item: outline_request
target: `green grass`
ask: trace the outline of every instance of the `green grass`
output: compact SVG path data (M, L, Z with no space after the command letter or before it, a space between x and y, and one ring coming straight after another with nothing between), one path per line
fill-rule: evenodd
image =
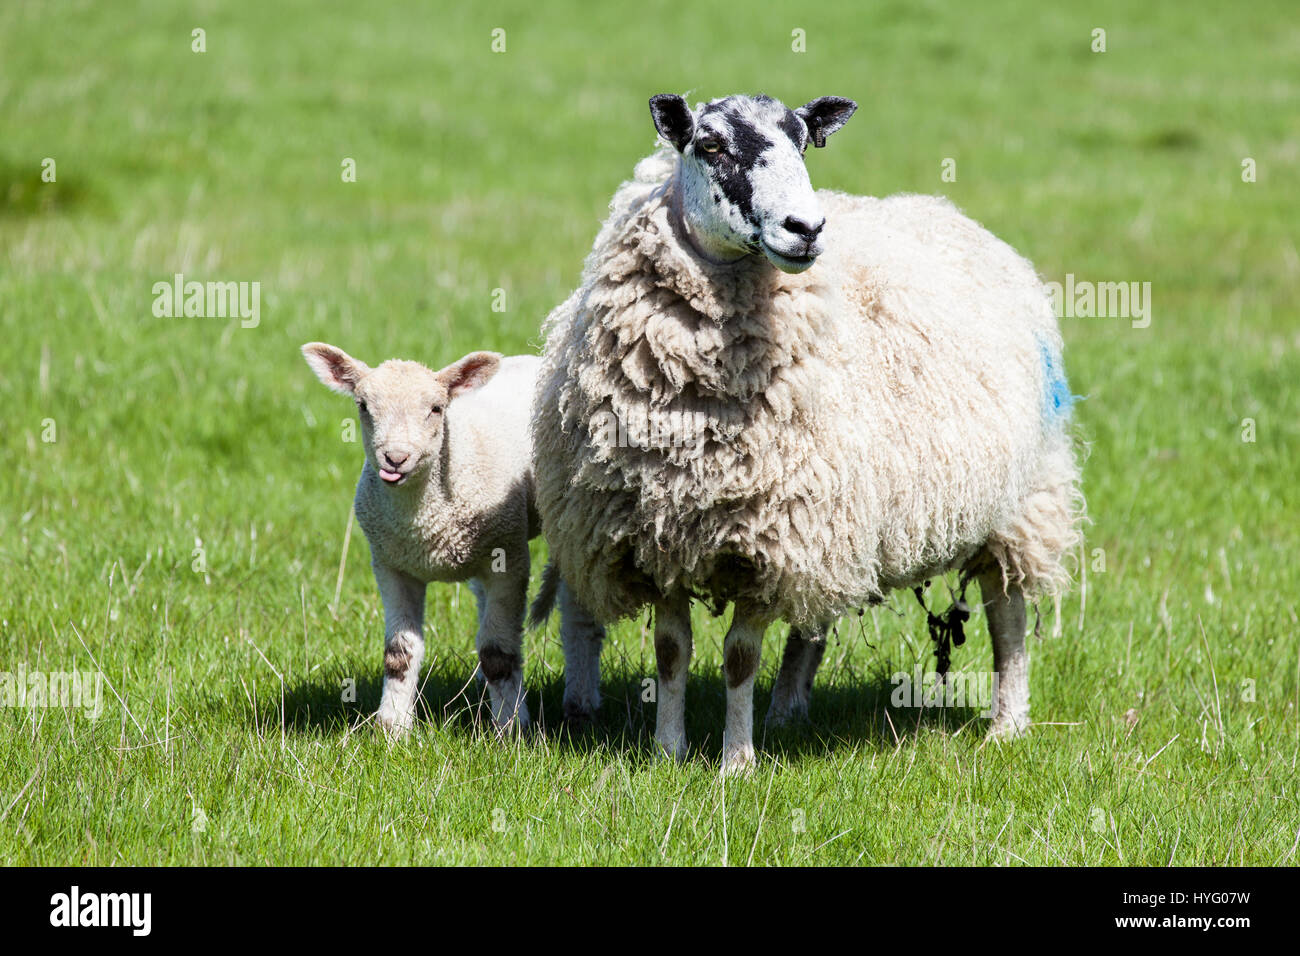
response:
M102 669L109 686L99 721L69 708L0 708L0 863L230 863L1172 864L1296 862L1300 713L1297 457L1300 453L1298 294L1300 21L1290 3L1101 5L1084 15L1027 3L772 4L740 17L731 4L483 3L287 3L6 4L0 14L0 455L0 672ZM984 745L975 713L889 709L889 674L930 658L922 618L909 594L840 626L817 682L811 727L766 737L754 775L724 783L715 772L722 723L721 622L699 613L688 708L695 756L682 766L653 762L641 680L655 673L644 621L615 627L605 650L605 705L595 731L573 740L556 729L563 669L554 627L527 640L526 680L546 732L503 745L473 721L471 603L464 588L430 589L427 719L410 742L389 748L363 722L378 700L383 618L362 535L353 534L337 609L330 610L359 452L339 439L349 405L321 388L298 356L300 343L323 338L369 361L404 355L439 366L474 348L535 349L543 316L571 290L612 191L653 143L647 96L690 89L699 97L763 90L795 104L825 93L855 97L861 111L809 164L815 184L866 193L942 192L1032 259L1045 277L1152 282L1153 317L1145 330L1119 318L1062 320L1081 433L1088 439L1086 572L1032 645L1035 730L1013 746ZM192 278L262 282L262 323L153 317L151 286L178 271ZM986 632L978 618L954 665L975 672L992 666ZM782 636L772 629L756 699L764 710ZM206 28L207 53L189 52L192 28ZM342 158L357 160L358 183L340 182ZM57 160L57 183L40 182L42 158ZM1096 26L1107 28L1107 53L1088 49ZM490 52L492 28L506 29L507 52ZM807 53L791 52L792 29L806 29ZM940 181L943 158L957 159L957 181ZM1242 158L1257 161L1257 182L1241 181ZM506 289L507 312L491 311L495 288Z

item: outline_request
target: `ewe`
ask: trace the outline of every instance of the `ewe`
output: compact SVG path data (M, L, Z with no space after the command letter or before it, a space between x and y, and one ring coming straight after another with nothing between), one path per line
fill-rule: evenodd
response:
M722 769L740 769L752 762L752 690L765 628L780 617L792 626L768 719L804 714L827 628L839 615L951 569L978 578L991 631L998 682L991 736L1013 736L1029 723L1024 596L1058 589L1067 579L1061 560L1077 541L1078 472L1068 431L1072 398L1062 371L1061 340L1047 294L1029 262L941 198L904 195L881 200L812 189L802 158L809 143L820 147L857 109L850 100L825 96L793 111L769 97L730 96L692 110L680 96L661 95L649 103L657 131L670 146L645 159L618 192L587 261L581 287L550 315L532 426L539 506L553 559L576 599L605 623L654 607L658 687L656 741L670 755L685 753L684 690L691 649L690 598L735 609L723 649L727 696Z
M399 736L412 726L424 645L422 627L427 583L468 581L477 600L479 625L476 642L481 673L488 683L493 720L499 729L526 726L529 719L522 682L521 632L529 573L529 540L538 534L528 425L539 360L532 356L507 357L491 352L474 352L436 373L417 362L390 360L373 369L331 345L310 342L301 351L324 385L356 399L366 453L355 497L355 513L370 545L373 570L385 611L384 683L377 719L388 732ZM571 600L567 602L561 628L565 647L598 647L602 634ZM598 707L598 669L592 686L566 685L565 705L576 710Z

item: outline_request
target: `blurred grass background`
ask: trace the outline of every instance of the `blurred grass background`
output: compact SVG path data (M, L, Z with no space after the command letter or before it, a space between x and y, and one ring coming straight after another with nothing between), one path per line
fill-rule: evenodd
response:
M0 8L0 672L102 668L115 691L100 722L63 710L0 709L0 860L7 863L224 862L735 862L742 843L756 863L1276 863L1296 860L1300 682L1297 629L1299 296L1300 16L1290 2L1097 4L1079 12L1024 3L735 4L421 3L148 3L28 3ZM1046 279L1151 282L1152 325L1136 330L1123 317L1062 320L1081 430L1089 443L1087 573L1032 647L1035 733L1015 747L981 748L974 716L887 710L890 673L930 659L922 618L908 595L841 626L817 685L812 728L769 737L760 771L723 789L713 770L721 727L720 622L698 617L690 732L703 755L682 767L652 765L639 681L655 672L644 626L619 626L605 654L607 706L595 734L572 742L556 732L506 747L476 732L457 693L472 671L472 614L463 588L430 589L428 723L415 742L389 751L366 731L345 732L377 703L383 617L360 533L353 536L337 609L330 610L359 452L339 439L350 406L319 388L297 346L321 338L369 361L403 355L437 367L472 349L537 350L542 317L571 290L614 189L655 141L645 101L659 91L701 98L764 91L794 105L827 93L856 98L860 112L808 165L815 185L865 193L941 192L1030 258ZM261 322L152 316L152 286L180 271L189 279L261 282ZM562 662L553 628L528 640L527 680L543 711L558 713ZM954 664L973 671L991 666L982 621ZM759 708L780 655L775 627L768 640ZM339 700L344 678L359 681L356 703ZM357 182L341 181L342 159L356 160ZM957 181L940 181L943 159L956 159ZM57 182L40 181L44 158L56 160ZM1092 52L1094 28L1106 29L1106 53ZM193 29L205 30L206 53L191 52Z

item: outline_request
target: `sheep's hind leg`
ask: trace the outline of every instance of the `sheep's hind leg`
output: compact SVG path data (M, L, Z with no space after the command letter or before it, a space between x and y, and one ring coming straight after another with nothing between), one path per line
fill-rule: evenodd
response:
M381 728L394 737L401 737L412 728L418 691L418 680L424 649L422 626L426 584L382 564L375 563L373 571L380 592L385 614L385 643L383 689L376 719Z
M657 672L655 741L663 754L679 760L686 756L687 742L685 727L685 697L687 678L692 651L692 640L689 598L684 595L667 597L656 603L654 614L654 635Z
M737 606L723 646L724 656L723 669L727 687L725 720L722 753L722 773L729 774L745 771L752 767L756 760L753 742L753 686L761 655L762 638L769 621Z
M994 692L992 723L987 735L989 739L1006 740L1014 738L1025 732L1029 725L1028 655L1025 646L1026 612L1023 594L1019 586L1011 585L1004 590L1001 569L996 568L979 576L979 582L993 647L996 686Z
M830 624L822 623L813 628L791 628L779 673L773 688L771 701L766 719L771 726L781 726L793 721L807 720L809 711L811 692L815 675L826 649L826 638Z
M600 708L600 656L606 630L576 601L566 583L560 582L558 596L561 618L561 635L565 664L565 688L563 702L564 720L572 725L580 726L594 719Z
M490 573L477 580L484 593L476 642L480 670L488 685L493 722L499 731L521 730L529 726L529 716L522 679L522 628L525 608L527 562L525 553L523 564L525 577L521 580L515 575L499 572ZM518 566L520 558L510 564Z

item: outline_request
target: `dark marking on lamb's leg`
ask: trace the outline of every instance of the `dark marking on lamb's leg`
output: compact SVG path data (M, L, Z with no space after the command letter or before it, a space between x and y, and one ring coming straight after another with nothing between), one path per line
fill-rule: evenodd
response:
M475 579L483 594L478 634L476 638L480 670L487 682L493 722L499 732L518 731L528 727L529 717L522 679L522 629L526 600L528 558L526 545L521 544L517 555L506 565L516 573L490 573Z
M385 649L384 660L384 676L391 680L400 680L405 677L409 668L412 656L403 642L388 644Z
M829 624L821 624L811 628L792 628L787 641L780 671L774 685L767 720L770 725L779 726L788 722L803 720L808 717L811 693L816 672L824 655Z
M480 666L486 679L490 683L496 683L508 678L517 671L521 669L521 659L519 655L494 646L486 646L479 651Z
M424 649L422 624L426 585L400 572L376 562L372 567L384 606L385 622L385 644L383 668L383 690L376 718L377 724L391 736L400 737L413 726L418 693L418 677Z
M524 698L522 679L522 657L517 651L494 644L488 644L479 648L479 669L486 682L491 703L493 722L499 731L524 729L528 723L528 713Z

